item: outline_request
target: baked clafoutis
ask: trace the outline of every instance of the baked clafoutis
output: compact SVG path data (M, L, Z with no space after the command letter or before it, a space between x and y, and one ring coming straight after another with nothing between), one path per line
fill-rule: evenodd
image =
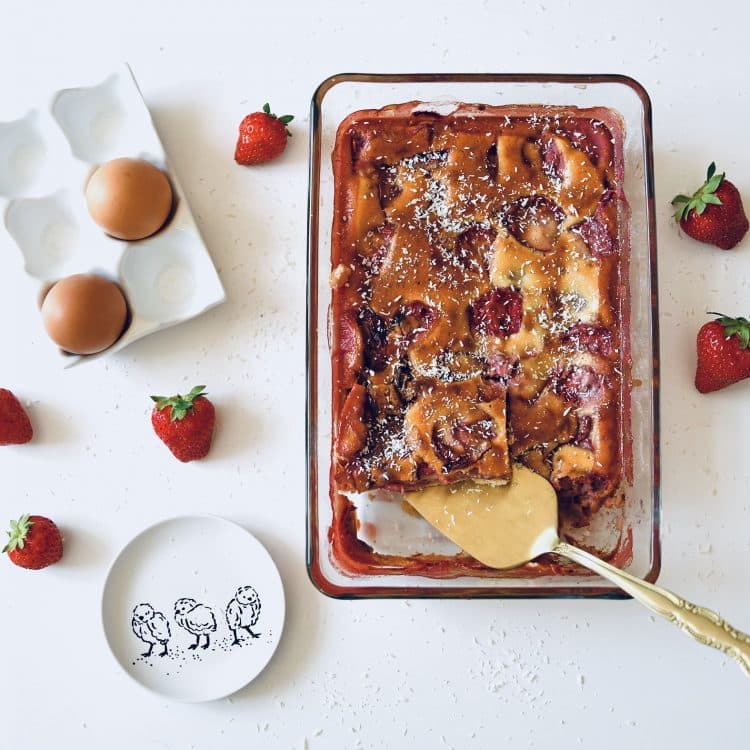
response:
M604 503L615 504L625 475L624 443L629 421L628 273L627 208L623 192L623 127L619 115L605 108L461 105L448 115L421 110L419 101L352 113L338 128L333 155L334 189L330 325L333 395L331 488L334 514L331 536L336 562L348 572L417 572L429 575L460 575L467 561L396 558L376 554L358 539L352 494L376 490L407 491L434 484L468 480L500 484L510 481L513 462L520 462L549 479L557 491L563 516L582 526Z

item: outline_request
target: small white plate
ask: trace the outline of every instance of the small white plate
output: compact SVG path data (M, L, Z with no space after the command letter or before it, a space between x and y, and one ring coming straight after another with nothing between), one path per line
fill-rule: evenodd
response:
M267 551L250 532L231 522L215 516L185 516L162 521L139 534L118 555L108 573L102 596L102 621L109 648L123 669L141 685L163 696L186 702L202 702L227 697L253 680L269 662L280 640L285 614L285 600L279 572Z

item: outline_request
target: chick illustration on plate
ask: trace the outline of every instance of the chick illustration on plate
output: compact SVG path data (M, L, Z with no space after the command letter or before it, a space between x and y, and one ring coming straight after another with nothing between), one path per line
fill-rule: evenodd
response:
M182 598L175 601L174 616L177 625L196 637L196 642L188 646L192 651L200 646L204 650L210 647L210 635L217 630L216 618L212 609L205 605L199 603L193 598ZM201 638L205 638L205 643L201 644Z
M261 601L257 591L250 585L240 587L228 604L225 612L227 624L233 635L232 645L240 645L238 630L243 629L254 639L260 637L260 633L253 632L252 628L258 621L261 611Z
M159 644L163 647L159 655L163 657L168 654L168 643L171 637L171 629L168 621L162 613L154 610L151 604L141 603L134 608L131 625L134 633L138 638L149 645L149 650L141 655L145 657L151 657L154 645Z

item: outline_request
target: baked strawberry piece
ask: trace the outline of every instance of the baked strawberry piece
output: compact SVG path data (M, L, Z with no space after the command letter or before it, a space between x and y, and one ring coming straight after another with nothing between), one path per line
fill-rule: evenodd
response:
M49 566L59 561L63 555L63 542L61 534L55 523L46 517L26 514L16 521L11 521L11 528L8 533L9 539L3 550L14 564L27 569L38 570Z
M33 438L33 430L28 416L15 395L7 389L0 388L0 445L25 444Z
M276 158L285 150L288 139L292 134L287 126L293 119L293 115L284 115L279 117L271 112L269 104L265 103L262 111L249 114L242 121L239 128L239 135L235 151L235 161L242 165L254 165L269 161Z
M749 223L744 210L740 194L735 185L725 178L725 173L716 174L715 162L708 167L706 181L691 197L680 193L673 199L672 204L679 206L674 216L684 231L693 238L702 242L715 245L724 250L732 249L739 243L748 231Z
M507 337L520 331L523 314L523 299L521 294L511 289L503 288L494 288L474 303L469 310L469 318L472 329L481 334L502 337Z
M695 385L699 392L706 393L718 390L750 377L750 321L742 317L736 318L720 315L717 319L703 325L697 336L697 361Z
M188 462L200 459L206 456L210 449L215 423L215 407L205 395L205 386L195 386L186 396L178 394L170 397L152 396L155 406L152 412L152 425L157 435L167 446L176 458L182 462Z

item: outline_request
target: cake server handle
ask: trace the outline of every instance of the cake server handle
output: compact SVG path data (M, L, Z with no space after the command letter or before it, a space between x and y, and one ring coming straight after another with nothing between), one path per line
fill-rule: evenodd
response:
M734 628L715 612L687 601L670 591L635 577L603 561L589 553L565 542L559 542L552 551L574 561L595 572L614 583L631 596L652 611L677 625L686 633L702 644L712 647L735 659L750 678L750 636Z

